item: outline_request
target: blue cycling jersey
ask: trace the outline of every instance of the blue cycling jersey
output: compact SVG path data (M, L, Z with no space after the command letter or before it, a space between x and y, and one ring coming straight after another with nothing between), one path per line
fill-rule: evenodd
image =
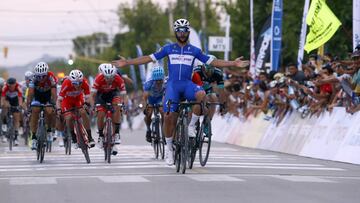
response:
M188 44L183 47L179 46L180 45L176 43L172 43L174 44L169 44L164 46L161 50L155 53L150 55L153 61L159 60L167 56L168 60L169 80L171 81L178 80L191 80L192 72L195 59L197 59L202 62L206 64L210 64L213 60L213 58L206 55L202 53L200 49L190 44Z

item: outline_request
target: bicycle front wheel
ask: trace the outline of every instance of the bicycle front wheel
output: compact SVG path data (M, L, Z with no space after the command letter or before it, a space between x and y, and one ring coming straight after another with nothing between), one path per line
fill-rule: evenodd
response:
M183 174L186 172L187 163L189 146L188 139L188 124L187 119L185 116L182 120L181 127L181 139L180 137L181 145L181 149L180 153L181 159L180 157L181 162L180 169Z
M12 151L12 149L14 142L14 133L13 120L11 117L8 121L8 129L9 145L9 150Z
M211 144L211 140L212 135L211 124L209 119L206 119L201 128L202 128L202 132L200 135L200 141L199 154L199 158L201 166L205 166L209 157L210 150ZM205 137L204 132L203 134L205 127L207 128L206 133L205 131L206 135Z
M87 133L83 126L82 125L75 122L75 126L78 140L79 147L80 147L84 155L85 159L87 163L90 163L90 159L88 151L88 146L86 142L87 138Z

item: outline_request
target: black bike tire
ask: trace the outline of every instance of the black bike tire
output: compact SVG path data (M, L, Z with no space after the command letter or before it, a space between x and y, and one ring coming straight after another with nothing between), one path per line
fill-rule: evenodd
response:
M158 125L157 132L158 136L159 134L158 139L159 151L160 157L163 161L164 158L165 150L165 145L161 129L160 130L160 125L161 121L160 120Z
M88 164L90 163L90 159L88 151L88 145L85 143L84 136L87 136L87 133L85 129L84 131L84 127L80 124L76 124L75 122L77 133L82 133L76 136L79 138L79 145L81 149L83 154L84 154L85 159Z
M196 156L196 141L195 139L197 138L190 138L189 141L189 155L188 164L188 168L191 169L193 168L193 164L195 160Z
M203 145L205 141L205 137L202 132L200 143L199 152L199 157L200 165L204 167L206 164L208 160L211 146L211 142L212 132L210 120L206 119L206 122L208 122L208 130L207 145L206 149L203 153L203 149L204 145ZM204 127L205 126L202 126L202 131ZM205 155L204 153L205 151Z
M176 169L177 174L179 172L180 172L181 159L180 152L181 151L180 140L181 135L180 132L180 124L177 124L175 136L175 140L174 145L175 145L174 154L174 161Z
M157 123L156 119L155 121L152 125L151 134L152 132L152 143L154 151L155 159L158 159L159 155L159 135L157 134L156 125L156 121Z
M187 119L185 116L182 120L181 127L181 152L180 154L181 158L181 162L180 169L182 174L185 174L187 165L188 153L188 124Z
M8 127L9 141L9 150L12 151L12 149L14 142L14 130L13 123L13 119L10 118L8 123Z
M110 165L111 161L112 149L112 143L113 145L112 140L113 140L112 131L112 123L109 121L107 121L107 130L106 134L107 140L106 147L107 145L107 161Z

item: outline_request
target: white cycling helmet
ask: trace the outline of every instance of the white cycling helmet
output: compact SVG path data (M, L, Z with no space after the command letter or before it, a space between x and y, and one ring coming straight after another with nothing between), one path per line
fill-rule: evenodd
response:
M4 86L5 81L1 76L0 79L0 86Z
M100 74L101 72L105 77L110 78L114 77L115 76L117 72L115 67L111 64L101 64L99 67Z
M190 28L190 24L188 20L184 19L178 19L174 22L173 27L174 32L176 29L181 27Z
M34 70L34 74L37 75L46 75L48 72L48 68L49 70L48 64L44 62L40 62L35 66Z
M67 78L69 78L71 82L82 82L83 78L83 74L80 70L74 69L76 70L72 70L69 74L69 77Z
M31 71L26 71L24 75L25 76L25 80L31 79L33 77L34 73Z

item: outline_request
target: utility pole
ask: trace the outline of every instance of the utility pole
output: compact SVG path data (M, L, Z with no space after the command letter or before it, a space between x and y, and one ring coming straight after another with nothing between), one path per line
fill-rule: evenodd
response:
M170 34L171 33L173 33L173 24L174 20L173 13L173 6L171 1L170 0L168 7L169 23Z
M184 0L184 10L183 14L185 19L188 19L188 0Z
M225 51L224 54L224 60L229 60L230 39L230 15L227 14L226 19L226 28L225 37L227 42L227 46Z
M206 11L205 4L205 0L199 0L199 6L201 17L201 28L203 31L204 32L206 28L207 21L206 20Z

